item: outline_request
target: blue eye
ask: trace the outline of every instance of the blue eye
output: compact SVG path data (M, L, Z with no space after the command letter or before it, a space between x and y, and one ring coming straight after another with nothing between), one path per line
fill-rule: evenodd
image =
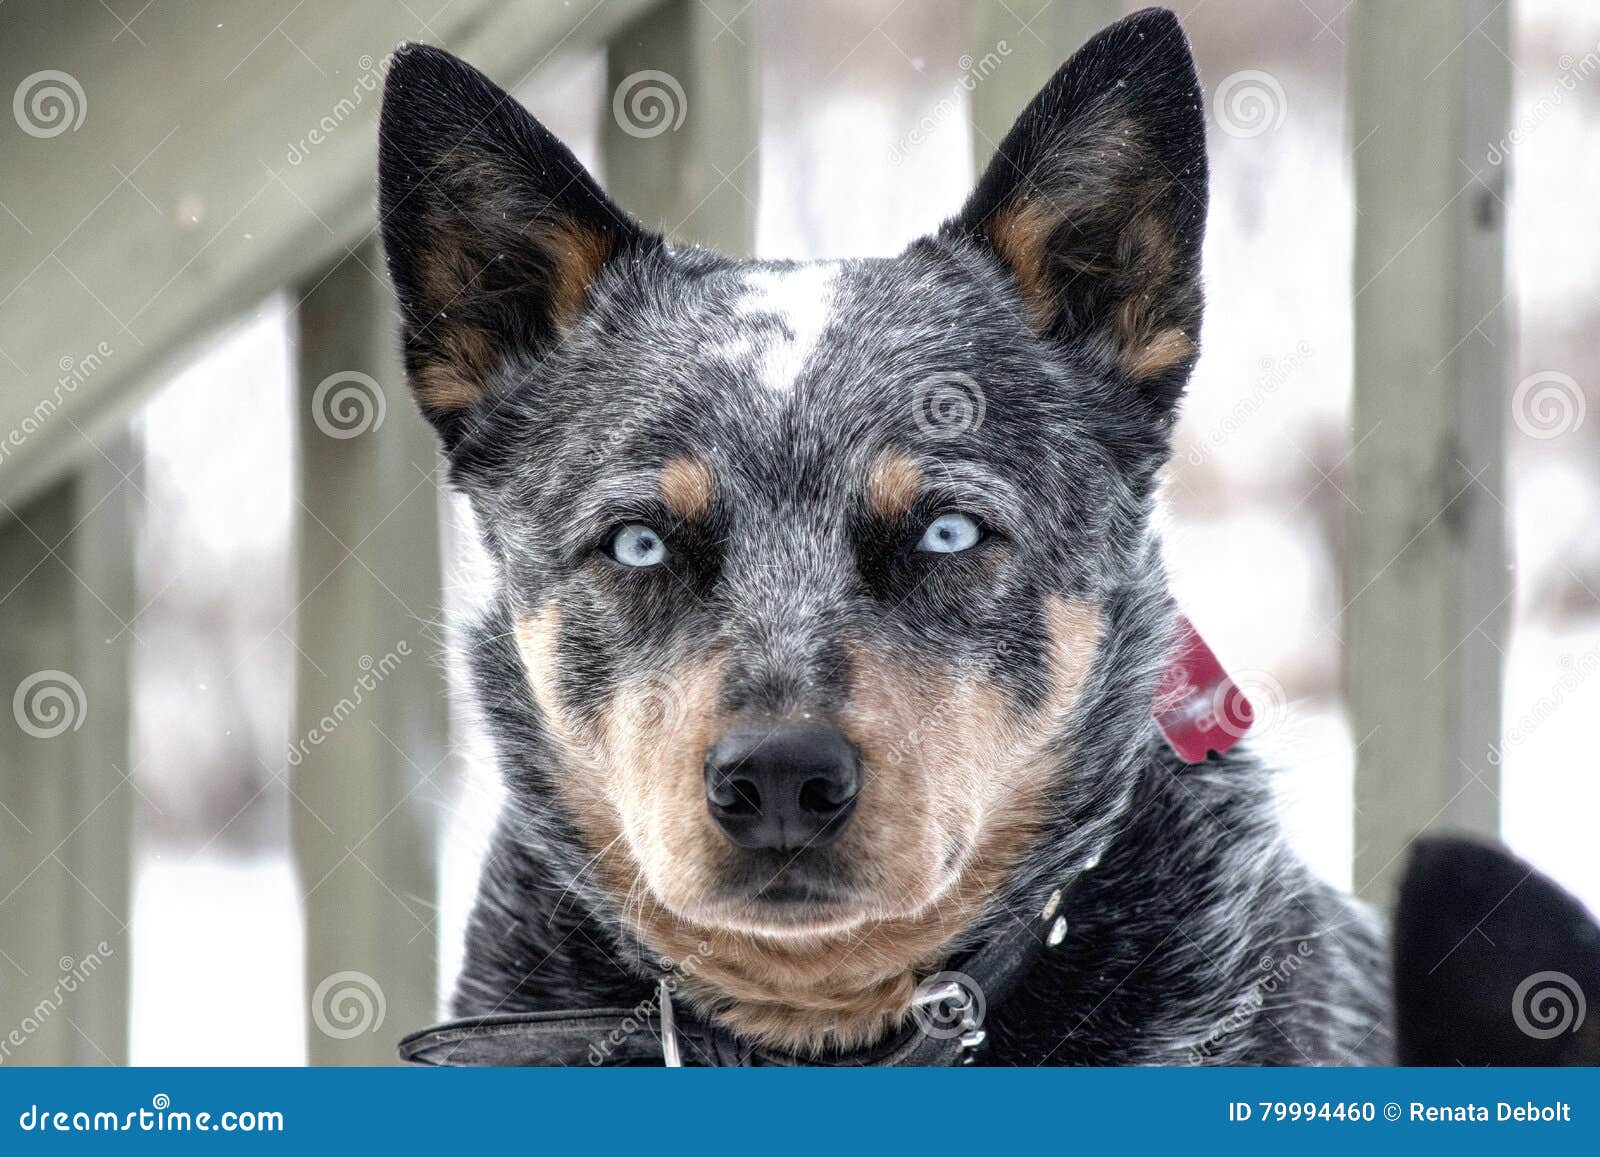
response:
M917 545L917 550L934 553L955 553L967 550L976 544L981 538L981 530L975 519L963 513L948 513L939 516L928 525Z
M610 553L615 560L625 566L643 568L658 565L666 559L667 551L661 536L651 527L645 524L634 523L625 525L617 531L610 544Z

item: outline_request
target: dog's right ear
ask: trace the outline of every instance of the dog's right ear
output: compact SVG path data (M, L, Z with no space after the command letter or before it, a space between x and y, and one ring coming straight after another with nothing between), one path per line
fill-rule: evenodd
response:
M379 212L386 257L399 300L406 366L420 408L451 448L476 407L494 394L502 365L544 356L580 321L591 289L606 267L631 248L655 240L612 203L569 150L511 97L481 73L445 51L422 45L403 45L395 54L386 82L380 125Z

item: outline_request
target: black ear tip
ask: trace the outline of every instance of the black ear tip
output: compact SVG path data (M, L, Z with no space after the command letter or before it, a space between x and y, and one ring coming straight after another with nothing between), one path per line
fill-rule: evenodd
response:
M1169 9L1158 7L1149 7L1129 15L1110 25L1088 43L1100 42L1108 55L1123 59L1132 58L1152 69L1185 66L1189 72L1194 72L1193 57L1188 37L1176 14Z
M447 71L456 71L467 67L464 62L448 51L426 43L411 41L402 41L397 44L392 56L388 77L391 82L398 81L403 83L430 72Z
M449 52L431 45L415 42L401 42L394 51L385 80L385 111L391 111L397 98L415 101L430 95L481 87L488 83L479 71Z
M381 185L387 176L429 168L440 154L469 141L488 142L520 130L519 119L527 116L494 82L466 61L436 46L404 41L394 51L385 79L379 127L379 176Z
M1150 6L1132 13L1118 21L1117 24L1137 27L1151 31L1182 31L1178 17L1172 10L1158 6Z

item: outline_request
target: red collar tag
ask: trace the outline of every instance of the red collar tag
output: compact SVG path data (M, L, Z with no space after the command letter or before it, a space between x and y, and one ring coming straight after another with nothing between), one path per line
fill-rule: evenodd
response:
M1185 763L1202 763L1210 752L1225 753L1242 739L1253 722L1254 712L1246 696L1225 670L1188 618L1180 612L1174 634L1174 646L1157 693L1154 717L1170 746Z

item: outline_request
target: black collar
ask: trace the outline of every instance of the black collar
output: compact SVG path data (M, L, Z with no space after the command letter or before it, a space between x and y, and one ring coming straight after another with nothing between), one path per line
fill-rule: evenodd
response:
M674 1064L702 1067L786 1066L807 1065L896 1067L909 1066L939 1067L974 1063L986 1042L984 1024L987 1012L1001 1003L1047 944L1057 943L1066 929L1058 889L1040 911L1026 920L1002 914L1007 926L955 963L960 967L932 975L918 984L906 1025L887 1039L863 1049L811 1058L753 1044L710 1022L688 1015L672 1001L677 985L671 978L660 980L655 993L635 1007L499 1014L458 1019L414 1032L398 1043L400 1059L414 1064L462 1066L578 1066Z

